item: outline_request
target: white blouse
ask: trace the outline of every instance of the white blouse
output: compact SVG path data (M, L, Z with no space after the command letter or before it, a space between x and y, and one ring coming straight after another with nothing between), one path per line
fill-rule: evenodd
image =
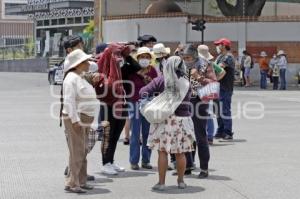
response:
M97 113L99 106L100 103L97 98L96 95L95 89L83 78L77 74L73 72L70 72L65 79L63 83L63 97L64 101L63 102L64 104L63 113L68 115L73 123L80 122L80 119L79 114L82 113L92 117L94 117Z

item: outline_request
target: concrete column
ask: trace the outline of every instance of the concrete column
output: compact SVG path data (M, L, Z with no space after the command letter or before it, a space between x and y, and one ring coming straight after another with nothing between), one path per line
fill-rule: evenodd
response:
M237 23L237 31L238 35L237 33L238 38L237 43L238 41L238 52L240 58L242 55L243 50L247 49L246 48L247 40L247 23L245 22L239 22L241 23Z

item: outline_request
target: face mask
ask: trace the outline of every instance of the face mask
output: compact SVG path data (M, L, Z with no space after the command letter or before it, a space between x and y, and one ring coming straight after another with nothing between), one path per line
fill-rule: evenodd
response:
M118 60L119 62L119 67L122 68L123 67L125 63L124 58L122 58Z
M93 72L93 73L98 71L98 67L97 63L90 61L89 64L90 62L89 71L89 72Z
M140 58L139 63L142 68L145 68L149 66L150 64L150 60L148 59L141 59Z
M218 46L216 48L217 53L220 54L221 54L222 50L221 52L221 48L222 47Z

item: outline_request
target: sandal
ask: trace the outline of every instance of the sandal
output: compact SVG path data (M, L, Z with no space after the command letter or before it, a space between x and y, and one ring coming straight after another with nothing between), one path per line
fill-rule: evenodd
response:
M72 188L67 186L66 185L65 190L71 193L75 193L80 194L86 193L86 191L85 191L79 187L76 187Z

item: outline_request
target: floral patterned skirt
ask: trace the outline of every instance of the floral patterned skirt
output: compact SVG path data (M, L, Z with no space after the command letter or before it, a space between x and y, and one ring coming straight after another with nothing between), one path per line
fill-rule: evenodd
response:
M195 141L194 134L194 125L191 117L179 117L172 114L164 123L156 124L151 124L150 129L147 146L153 150L165 151L172 154L189 152L194 151L193 145L194 139Z

